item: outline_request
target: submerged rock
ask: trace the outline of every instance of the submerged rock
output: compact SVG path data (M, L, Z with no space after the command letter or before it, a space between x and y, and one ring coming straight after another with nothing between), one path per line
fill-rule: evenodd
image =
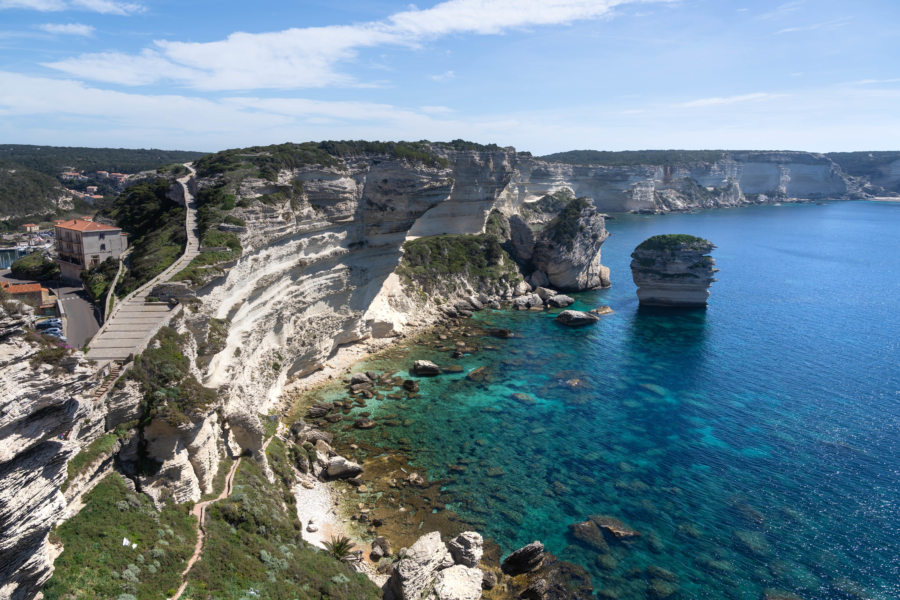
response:
M432 362L427 360L416 360L410 373L417 376L435 376L440 374L441 370L439 366Z
M539 541L535 541L511 553L501 564L501 568L504 573L511 576L519 575L533 571L540 567L544 558L544 545Z
M555 321L561 324L571 327L578 327L593 324L600 320L598 316L594 314L571 310L563 310L555 319Z
M716 247L705 239L683 234L653 236L640 244L632 254L631 270L640 304L645 306L692 307L705 307L709 296L709 287L714 280L715 260L707 254Z
M599 526L593 521L589 519L583 522L572 524L569 527L572 534L575 539L594 550L600 553L605 554L609 552L609 547Z
M602 515L590 515L590 520L597 524L598 527L609 534L616 539L623 540L641 536L641 534L618 519L613 517Z

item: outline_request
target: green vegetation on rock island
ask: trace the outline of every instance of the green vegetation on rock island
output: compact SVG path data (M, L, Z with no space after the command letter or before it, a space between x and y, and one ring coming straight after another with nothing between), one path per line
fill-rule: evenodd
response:
M652 236L637 246L636 251L645 250L673 251L682 250L696 250L707 251L713 247L712 243L702 238L686 234L664 234L660 235Z

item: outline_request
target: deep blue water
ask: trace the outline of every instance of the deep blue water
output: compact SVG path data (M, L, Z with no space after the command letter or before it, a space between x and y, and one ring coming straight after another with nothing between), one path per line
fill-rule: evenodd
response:
M572 330L558 326L547 313L481 312L476 319L515 329L521 338L485 341L500 348L457 361L435 353L436 360L488 367L491 382L475 383L455 375L422 381L422 399L369 403L374 415L402 410L408 425L352 433L387 447L403 436L417 462L433 479L448 478L446 489L456 500L452 507L508 551L539 538L553 552L590 569L596 588L616 592L621 599L647 598L648 578L633 571L656 564L678 575L679 598L730 598L759 600L766 589L788 590L804 598L900 598L900 230L900 203L837 202L710 211L694 214L620 217L607 223L612 235L603 247L603 262L612 268L612 289L578 295L579 308L608 304L616 311L591 328ZM690 233L714 241L718 273L706 311L668 312L639 310L628 266L634 246L657 233ZM569 524L599 513L620 518L643 534L636 542L613 545L603 560L567 535ZM522 404L510 396L517 392L534 395L535 405ZM584 383L575 391L559 384L575 377Z

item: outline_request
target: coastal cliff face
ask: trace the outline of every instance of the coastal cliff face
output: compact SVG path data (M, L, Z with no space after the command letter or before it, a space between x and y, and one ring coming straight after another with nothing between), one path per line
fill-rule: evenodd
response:
M710 161L688 160L655 165L638 163L613 165L567 164L520 155L515 176L503 198L512 203L532 202L548 194L565 190L578 197L589 197L599 210L607 212L663 212L722 207L781 201L788 199L811 200L827 198L864 197L859 181L843 172L839 165L825 155L801 152L722 152L718 159Z
M91 388L93 370L86 365L80 353L63 356L38 339L27 335L25 328L31 321L30 308L5 300L0 307L0 532L0 598L32 599L52 572L52 560L47 535L64 511L66 503L59 489L66 477L66 462L77 452L80 445L77 439L81 422L89 413L84 393Z
M273 405L286 381L317 371L342 346L370 338L396 335L408 326L434 319L435 312L421 311L395 274L407 236L447 234L477 234L483 230L486 216L512 177L516 155L509 149L477 151L436 150L436 163L413 162L404 158L366 154L348 156L327 167L317 164L279 170L276 186L292 188L295 194L278 202L268 201L276 185L264 179L244 178L236 196L248 206L233 211L246 223L241 238L245 253L215 287L200 292L204 312L229 323L225 347L212 358L203 378L206 385L219 388L225 398L225 418L234 412L265 412ZM219 184L217 177L198 180L199 190Z
M644 306L695 307L706 306L709 295L709 286L714 281L715 261L708 254L714 247L712 243L697 237L686 235L658 235L650 238L638 246L632 254L631 270L640 304Z

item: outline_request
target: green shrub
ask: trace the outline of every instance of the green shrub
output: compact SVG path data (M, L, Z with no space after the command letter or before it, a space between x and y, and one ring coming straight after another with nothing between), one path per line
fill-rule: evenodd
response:
M12 263L10 268L14 277L21 279L44 280L57 279L60 274L60 268L56 262L45 257L42 252L34 252L18 259Z
M118 271L119 263L117 259L110 257L91 269L81 272L81 278L86 292L90 300L96 304L102 306L109 288Z
M129 188L119 196L109 208L102 211L103 215L114 220L129 236L129 243L132 248L127 271L123 275L116 291L117 295L124 296L148 281L166 269L183 253L187 239L185 228L185 209L166 197L171 184L167 179L159 178L141 182Z
M213 403L217 398L215 390L203 387L190 371L189 359L182 352L183 337L170 327L163 327L153 339L147 349L136 358L126 377L140 383L144 398L144 423L157 416L174 425L186 423Z
M419 238L406 242L403 247L404 253L396 272L408 282L418 286L427 293L436 292L449 276L461 276L476 285L499 281L514 281L518 276L518 271L514 262L494 235L462 235L451 234Z
M166 598L165 590L180 585L180 574L192 552L196 538L196 520L182 507L168 506L157 512L149 498L129 491L120 475L114 473L109 475L84 497L85 506L77 515L56 529L65 549L56 560L54 573L43 589L46 600L62 600L66 598L133 598L137 600L162 600ZM153 552L157 529L164 527L172 531L171 542L164 555L156 556ZM121 545L125 537L138 545L134 549Z
M581 229L580 219L582 211L586 208L590 206L590 201L586 198L578 198L569 201L558 215L546 225L541 234L546 235L557 244L565 247L571 251L576 237Z
M709 241L702 238L686 234L664 234L650 237L639 245L637 246L636 250L647 250L670 251L683 249L704 251L705 252L711 250L713 246Z
M269 483L256 461L244 459L235 476L234 494L210 506L206 523L206 539L202 561L197 562L189 574L185 598L241 599L251 587L259 592L258 598L300 599L329 598L333 600L374 600L381 597L381 591L364 576L352 571L347 565L333 559L328 553L318 551L302 540L302 527L292 506L282 503L295 481L284 441L276 437L269 445L267 453L270 466L276 476L274 483Z

